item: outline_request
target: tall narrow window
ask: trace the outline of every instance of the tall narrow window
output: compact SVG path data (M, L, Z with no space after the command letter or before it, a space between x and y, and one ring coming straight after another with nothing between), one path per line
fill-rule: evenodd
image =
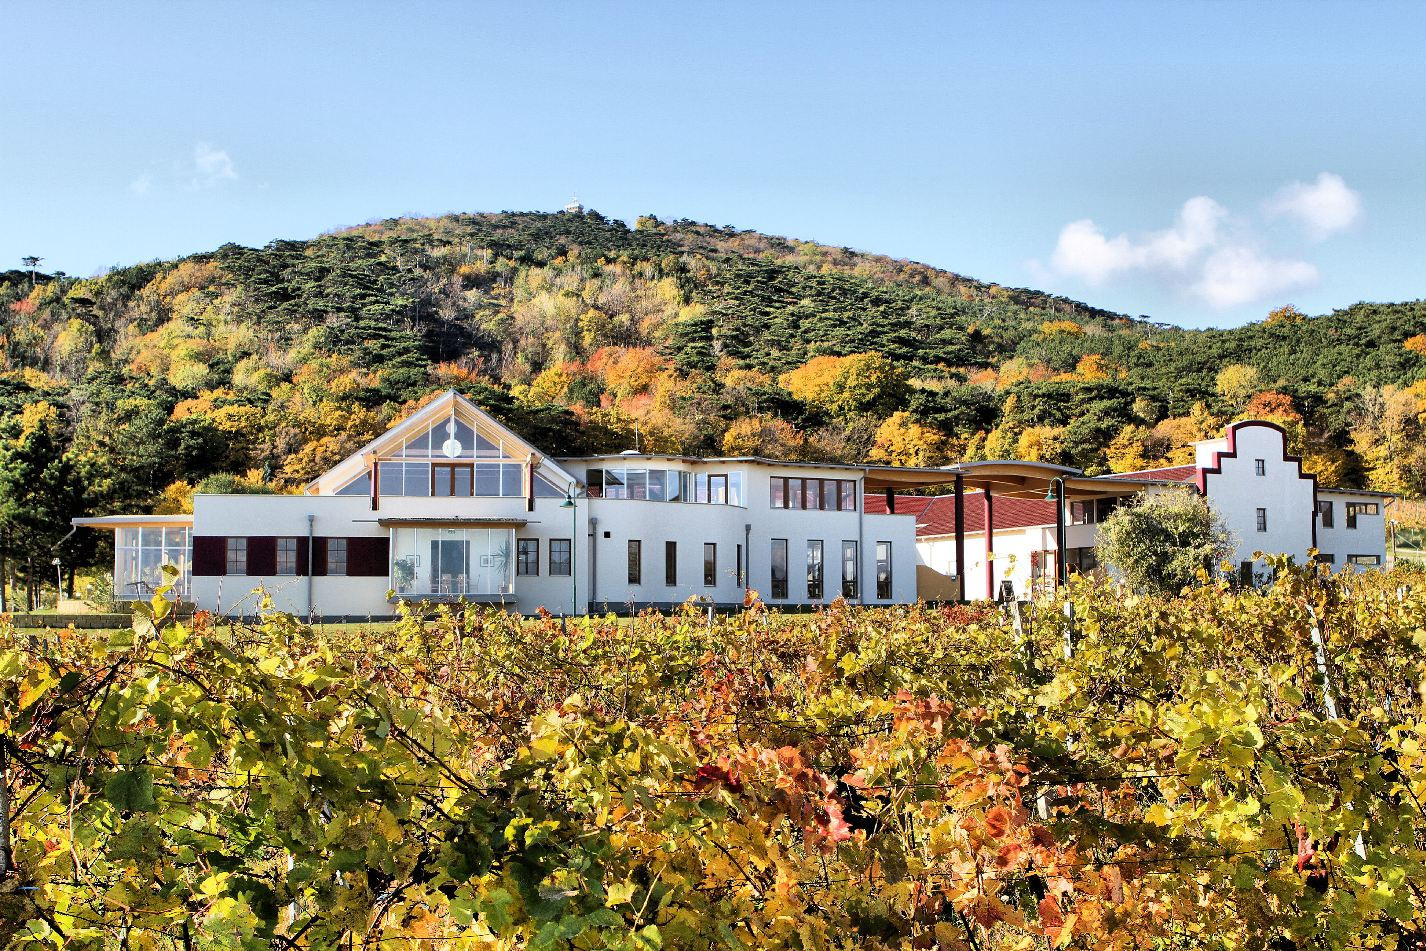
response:
M247 575L247 539L230 537L226 541L226 575Z
M549 574L553 576L570 576L572 564L571 556L572 550L572 543L570 539L560 539L556 538L549 541Z
M822 481L818 479L804 479L803 497L804 501L803 508L811 510L815 510L820 508L820 502Z
M855 600L858 596L858 542L845 539L842 543L842 597Z
M628 570L627 569L628 583L633 584L641 584L642 566L642 548L641 541L630 539L627 544Z
M517 576L539 576L540 548L538 539L517 539Z
M1266 508L1256 508L1256 530L1259 532L1267 532L1267 512Z
M770 567L771 575L771 597L775 599L784 599L788 597L788 539L771 539Z
M745 581L743 555L743 546L740 542L735 549L735 573L736 583L738 587L745 587Z
M708 495L707 502L715 504L728 504L728 476L724 474L715 474L708 477Z
M1260 458L1261 459L1255 459L1255 476L1265 476L1265 460Z
M887 541L877 541L876 546L876 597L880 600L890 600L892 596L892 544Z
M824 596L824 544L822 540L809 540L807 544L806 574L808 599L812 601L822 600Z
M326 575L331 576L345 576L348 572L348 543L346 538L328 538L327 543L327 558Z
M839 502L838 509L845 511L856 511L857 507L855 490L856 486L856 482L851 480L840 480L839 485L840 490L839 495Z
M1334 514L1333 503L1330 501L1319 501L1317 504L1321 527L1326 528L1330 528L1334 527Z
M665 541L665 584L674 587L677 583L677 543L673 541Z
M283 576L295 575L297 571L297 538L286 537L276 539L276 575Z
M704 551L703 566L704 586L716 586L717 582L717 548L716 543L705 543L703 547Z

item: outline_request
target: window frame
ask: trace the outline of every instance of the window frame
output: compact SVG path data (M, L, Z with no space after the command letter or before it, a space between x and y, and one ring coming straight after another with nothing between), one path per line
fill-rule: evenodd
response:
M538 538L516 538L517 553L516 566L516 576L538 577L540 573L540 546Z
M281 577L294 577L299 574L298 555L298 539L293 536L280 536L275 539L274 576ZM288 564L287 570L283 570L285 560Z
M1267 510L1264 506L1255 508L1256 532L1264 533L1268 531L1267 522Z
M825 542L821 539L808 539L806 550L806 573L807 597L809 601L825 601Z
M1256 458L1254 461L1255 476L1260 477L1266 477L1266 460L1263 458Z
M642 585L642 541L638 539L628 539L626 543L627 567L627 583L635 585Z
M717 587L717 542L705 542L703 546L703 581L705 587Z
M473 496L475 485L475 470L474 463L468 462L444 462L432 461L431 468L430 498L460 498ZM456 492L456 470L462 470L468 473L468 492L463 495ZM449 476L449 493L437 494L437 471L445 471Z
M248 572L247 566L248 558L248 539L243 537L228 536L225 541L225 574L246 576Z
M880 540L875 543L876 561L876 569L875 580L877 600L891 600L894 595L892 568L893 546L890 541Z
M843 539L842 543L841 560L841 587L842 597L848 600L857 600L859 596L859 546L857 541Z
M328 538L326 544L327 557L326 574L330 576L347 576L349 569L349 546L347 537L340 538ZM339 553L338 557L334 558L334 553ZM334 570L334 566L339 566L339 570Z
M1382 563L1382 559L1380 555L1372 554L1349 554L1346 558L1346 563L1352 565L1360 567L1380 567Z
M572 576L573 554L573 540L569 538L549 538L548 543L548 565L547 574L552 577L568 577ZM563 546L563 555L557 555L556 546Z
M1323 528L1335 528L1334 505L1332 500L1318 500L1317 505L1317 512L1319 519L1319 525Z
M677 585L677 542L673 540L667 540L664 545L665 567L665 585L671 587Z
M785 538L772 538L770 542L770 595L773 599L786 600L789 596L789 540ZM779 569L782 575L779 579Z

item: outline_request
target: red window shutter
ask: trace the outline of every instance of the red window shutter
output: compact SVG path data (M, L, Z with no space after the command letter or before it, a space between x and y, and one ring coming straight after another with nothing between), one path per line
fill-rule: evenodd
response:
M328 539L324 537L313 537L312 542L312 576L326 576L328 572Z
M390 539L386 537L354 537L348 539L348 575L362 577L386 577L389 573L389 551Z
M193 576L222 576L226 574L226 537L216 536L193 536L192 541L192 559L191 572Z
M276 574L276 536L249 536L247 540L247 576L271 576Z

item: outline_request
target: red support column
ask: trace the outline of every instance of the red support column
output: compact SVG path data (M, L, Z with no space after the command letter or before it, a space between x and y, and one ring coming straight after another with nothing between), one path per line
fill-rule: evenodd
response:
M995 574L993 561L994 543L993 496L988 483L983 491L983 508L985 532L986 599L995 601Z
M956 569L959 589L957 598L961 601L968 601L968 591L966 586L965 551L964 490L963 476L956 474L954 482L954 525Z

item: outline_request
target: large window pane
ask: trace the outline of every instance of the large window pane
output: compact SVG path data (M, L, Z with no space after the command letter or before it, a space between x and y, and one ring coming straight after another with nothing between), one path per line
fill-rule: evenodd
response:
M892 547L890 542L880 541L876 545L876 597L880 600L888 600L892 598L892 568L891 563Z
M788 597L788 539L771 539L770 565L771 577L771 597L775 599L784 599Z
M809 600L816 601L824 598L824 545L822 540L809 540L807 544L807 596Z
M842 597L855 600L858 596L858 545L856 541L842 541Z

